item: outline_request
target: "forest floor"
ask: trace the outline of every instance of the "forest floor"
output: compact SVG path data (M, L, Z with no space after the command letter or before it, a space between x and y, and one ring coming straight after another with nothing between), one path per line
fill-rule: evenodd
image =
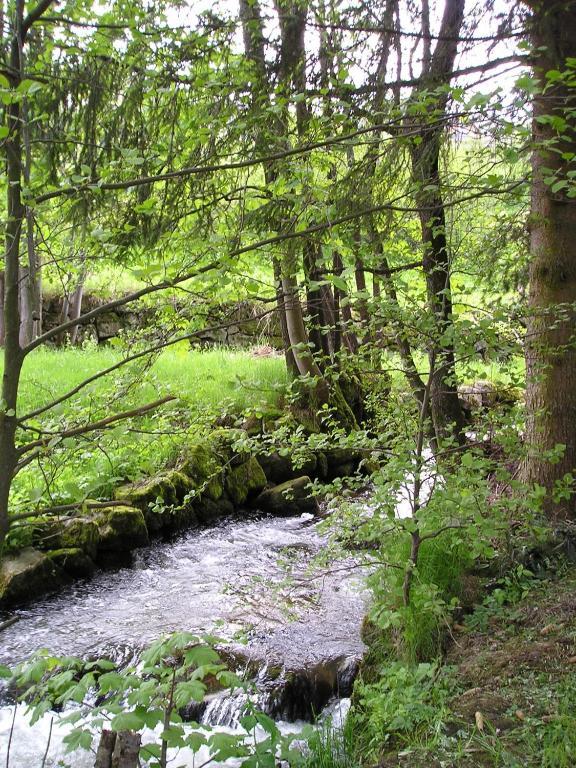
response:
M386 753L379 765L418 768L485 768L571 768L576 765L576 566L570 564L552 575L531 579L524 574L521 587L516 578L505 579L504 588L489 596L463 623L454 627L452 644L434 682L435 691L429 694L435 705L435 717L421 728L405 732L402 746Z

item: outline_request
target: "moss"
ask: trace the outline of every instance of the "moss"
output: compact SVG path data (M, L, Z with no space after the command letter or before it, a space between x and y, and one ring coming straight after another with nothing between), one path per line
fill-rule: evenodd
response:
M95 558L100 539L100 535L98 526L94 520L87 518L75 518L64 522L56 539L55 544L58 549L73 549L78 548L91 558Z
M182 501L186 495L194 486L191 478L181 471L176 469L170 471L166 474L166 478L174 487L177 500Z
M252 495L262 490L266 485L267 481L263 470L256 458L252 457L249 460L238 466L231 468L226 477L225 488L232 502L237 506L242 505Z
M165 504L169 505L178 503L178 497L171 473L168 473L121 486L116 489L114 496L116 500L125 501L128 506L137 507L143 511L147 510L150 505L155 503L159 499Z
M88 577L92 575L95 567L91 558L81 549L77 547L71 548L64 548L51 551L47 553L47 557L58 567L68 574L73 577Z
M318 503L315 497L311 495L310 490L311 482L309 476L302 476L273 487L265 489L255 500L255 506L259 509L268 513L281 516L290 516L305 513L315 514L318 510Z
M208 496L211 500L216 501L223 495L222 473L223 469L223 462L210 442L199 442L186 447L180 466L180 472L186 476L191 484L189 490L194 489L199 493Z
M249 454L236 452L233 448L234 443L245 438L247 434L241 429L228 429L216 429L207 437L207 443L216 456L218 456L223 465L237 466L245 461L249 458Z
M100 544L99 549L103 551L130 551L138 547L145 546L149 541L148 532L143 513L140 509L128 506L120 506L100 511L97 516L98 525L100 534Z

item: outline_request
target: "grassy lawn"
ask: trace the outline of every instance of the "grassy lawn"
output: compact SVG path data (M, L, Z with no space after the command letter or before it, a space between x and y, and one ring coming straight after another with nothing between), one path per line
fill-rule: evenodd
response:
M64 441L19 474L14 485L13 510L32 504L42 506L70 502L84 497L105 498L120 481L156 471L176 456L182 444L210 427L216 417L225 413L239 414L247 410L274 407L281 397L286 376L283 356L260 357L248 351L217 349L206 351L192 350L184 343L145 363L130 364L88 385L71 399L29 423L30 427L47 431L83 424L149 403L167 395L175 396L176 400L140 418L118 423L109 429L88 435L76 441ZM18 412L20 416L45 405L99 371L113 365L121 359L121 351L108 347L101 349L39 349L27 358L22 377ZM26 438L35 439L34 432L26 432Z

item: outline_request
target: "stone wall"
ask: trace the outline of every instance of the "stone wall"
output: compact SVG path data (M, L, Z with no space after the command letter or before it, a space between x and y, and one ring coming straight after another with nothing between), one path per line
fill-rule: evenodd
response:
M180 301L176 308L180 317L194 322L195 326L207 329L199 332L198 343L201 347L219 346L228 346L242 348L265 344L278 349L282 348L281 334L277 316L271 305L247 301L210 306L206 308L190 305ZM90 339L103 344L123 333L141 330L153 324L156 312L153 307L136 307L136 305L125 305L98 315L85 325L80 326L78 336L79 342ZM43 330L50 330L62 322L62 298L47 296L43 302ZM91 295L85 295L81 312L86 313L106 303L104 299Z

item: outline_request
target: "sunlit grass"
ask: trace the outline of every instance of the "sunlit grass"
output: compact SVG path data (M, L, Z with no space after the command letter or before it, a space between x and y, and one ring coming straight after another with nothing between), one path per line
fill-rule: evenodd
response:
M198 409L214 408L230 406L240 410L262 400L272 402L276 401L278 389L286 380L284 360L279 356L264 357L255 355L249 351L235 351L223 348L205 351L193 350L184 343L163 353L131 388L130 403L132 407L163 395L172 395ZM73 388L89 377L117 363L122 357L118 351L110 347L85 350L74 348L36 350L27 358L23 371L20 390L20 413L41 406ZM75 400L88 396L97 402L98 396L109 391L118 374L114 374L111 378L105 377L91 384ZM127 376L143 370L140 362L137 367L132 363L118 370Z
M82 436L79 440L59 443L18 475L13 487L12 511L34 504L43 507L88 498L108 498L117 483L157 472L175 459L186 442L211 429L217 416L230 413L241 419L244 412L274 410L280 405L286 379L284 359L280 356L262 357L251 352L225 349L193 350L183 342L153 360L128 364L112 374L94 381L57 407L26 423L29 428L44 430L45 434L87 423L142 406L169 395L175 399L139 418L116 423L111 428ZM26 359L21 380L18 413L21 417L54 401L86 380L122 359L122 353L113 347L93 348L38 349ZM21 433L21 440L35 439L38 433L28 430Z

